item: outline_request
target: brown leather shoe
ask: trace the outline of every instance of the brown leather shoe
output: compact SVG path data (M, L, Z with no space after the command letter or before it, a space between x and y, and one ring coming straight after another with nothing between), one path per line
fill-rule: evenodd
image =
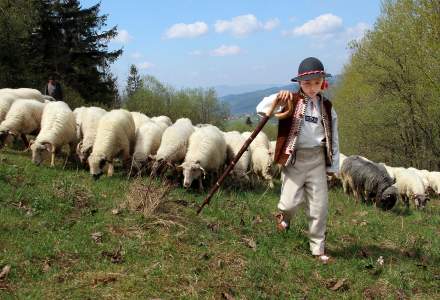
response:
M276 221L276 225L277 231L282 232L286 232L289 228L289 222L286 221L283 213L281 212L280 212L275 215Z

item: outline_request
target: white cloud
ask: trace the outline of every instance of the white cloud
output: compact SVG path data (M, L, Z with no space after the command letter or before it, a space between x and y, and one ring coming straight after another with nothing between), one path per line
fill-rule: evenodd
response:
M216 21L215 25L215 29L217 33L231 32L235 36L241 37L260 30L272 30L280 24L279 20L275 18L268 21L264 23L260 21L252 14L248 14L235 17L230 20L220 20Z
M208 31L208 25L204 22L199 22L201 21L190 24L180 23L175 24L168 29L167 30L165 34L165 38L169 39L178 38L193 38L207 33Z
M128 32L127 30L121 29L123 30L118 30L118 32L113 41L118 43L125 44L131 41L133 38Z
M348 40L360 40L370 28L370 25L366 23L362 22L360 22L353 27L351 27L347 28L345 32L345 38Z
M226 45L221 45L220 47L211 51L211 55L214 56L219 56L236 55L240 53L241 51L240 47L233 45L228 46Z
M279 27L277 26L281 23L280 22L277 18L273 19L272 19L263 24L263 29L269 31L273 30L274 28Z
M140 70L144 70L149 69L154 66L152 63L148 62L143 62L141 63L140 63L137 65Z
M194 50L190 52L189 51L189 55L195 56L199 56L202 55L202 51L200 50Z
M319 16L312 20L308 21L302 25L294 28L288 31L284 31L283 34L287 36L327 36L327 37L336 33L340 31L342 27L342 23L343 23L341 18L330 13L324 14Z
M131 57L134 59L141 59L143 56L143 54L139 52L135 52L131 54Z

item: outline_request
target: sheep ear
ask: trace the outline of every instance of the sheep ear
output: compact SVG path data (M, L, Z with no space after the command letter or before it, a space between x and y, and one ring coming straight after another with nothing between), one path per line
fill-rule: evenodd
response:
M82 141L80 141L77 145L77 153L80 153L82 146Z
M45 143L42 145L44 145L47 150L47 151L52 152L53 152L52 149L53 151L53 146L49 143Z
M182 165L177 165L176 168L177 171L182 171L183 169L183 165L181 164Z
M33 143L34 145L35 140L31 139L29 142L29 148Z
M206 172L204 168L199 165L199 168L202 172L205 178L206 175Z
M150 155L152 154L148 155L147 159L148 158L150 160L155 160L156 159L156 155Z

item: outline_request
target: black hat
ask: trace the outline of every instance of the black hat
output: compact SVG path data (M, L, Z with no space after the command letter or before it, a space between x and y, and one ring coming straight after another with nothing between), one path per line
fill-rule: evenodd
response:
M294 82L308 80L321 77L331 77L331 74L327 73L325 73L323 64L320 60L314 57L308 57L301 62L298 69L298 75L292 79L290 80Z

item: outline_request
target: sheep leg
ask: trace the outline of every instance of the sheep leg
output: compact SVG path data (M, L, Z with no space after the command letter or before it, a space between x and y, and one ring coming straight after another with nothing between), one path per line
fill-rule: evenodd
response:
M29 146L29 142L26 136L26 134L21 134L21 138L24 144L26 150Z
M108 177L112 177L114 173L114 162L112 161L113 162L108 162L108 166L107 175Z
M55 165L55 154L56 150L54 149L52 149L51 154L51 167L54 167Z
M199 192L203 192L203 186L202 177L200 177L198 178L199 186Z

